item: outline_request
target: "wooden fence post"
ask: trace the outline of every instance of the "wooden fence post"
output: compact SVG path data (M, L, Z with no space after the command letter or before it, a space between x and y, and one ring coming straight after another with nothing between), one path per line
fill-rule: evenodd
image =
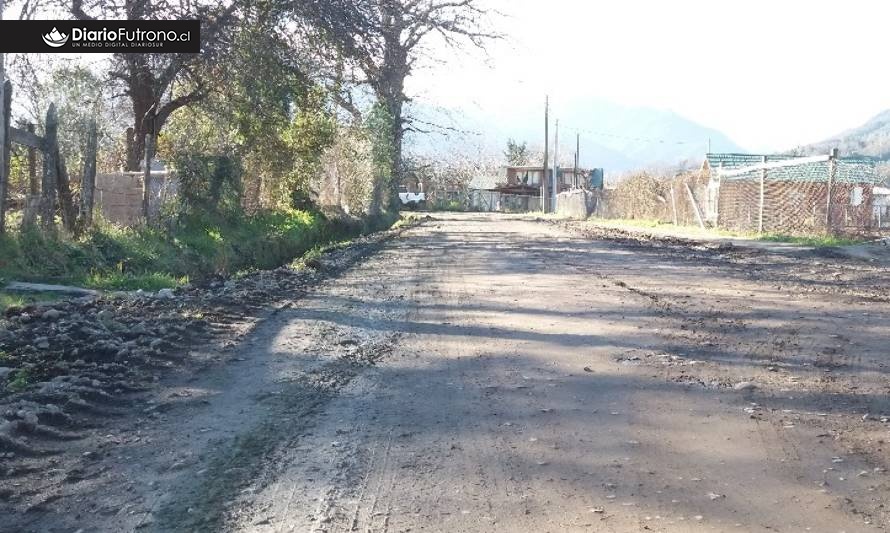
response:
M7 80L3 82L2 93L2 110L0 110L0 154L3 154L0 158L0 235L5 234L6 224L6 208L9 184L11 149L10 125L12 86L11 81ZM0 72L0 82L3 78L2 72Z
M827 232L832 232L832 218L833 188L833 184L836 172L837 165L838 149L833 147L829 155L829 170L827 183L826 206L826 214L825 223Z
M763 223L764 213L765 189L765 183L767 175L767 169L764 167L761 171L759 189L759 204L758 227L758 233L762 233L764 225ZM767 157L762 155L762 163L765 165L767 161Z
M670 192L672 211L672 215L673 223L676 227L678 225L678 221L676 201L674 189L673 184L671 184L670 188Z
M688 193L692 207L697 221L701 229L705 229L706 227L700 210L695 198L692 190L688 183L684 183L686 189Z
M28 146L27 157L28 157L29 177L29 194L33 196L38 196L40 193L40 183L37 178L37 147ZM27 126L27 131L32 134L35 134L36 129L35 124L29 123Z
M41 203L40 190L40 183L37 177L37 148L32 146L28 145L27 151L28 165L28 193L26 197L23 211L22 228L32 227L36 222L37 216L40 210ZM36 129L34 123L29 123L26 128L29 133L36 136L35 133Z
M42 226L46 229L52 229L54 225L54 219L56 199L56 193L58 166L58 149L57 136L58 120L55 105L51 103L47 112L45 125L42 190L41 195L41 218Z
M82 227L86 228L92 225L95 193L97 149L97 125L95 120L91 120L89 124L82 179L80 211L80 218Z

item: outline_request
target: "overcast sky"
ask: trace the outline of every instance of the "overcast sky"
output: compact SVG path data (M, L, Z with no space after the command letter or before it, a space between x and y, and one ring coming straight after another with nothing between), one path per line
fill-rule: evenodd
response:
M627 105L667 109L720 130L750 150L777 150L817 141L859 124L890 106L890 68L887 61L890 2L883 0L848 0L841 2L784 0L710 1L688 0L631 0L609 1L563 0L490 0L503 16L494 18L495 26L508 38L489 47L487 54L446 53L447 63L419 71L409 87L426 102L461 109L478 107L509 112L551 95L556 111L568 102L600 99Z

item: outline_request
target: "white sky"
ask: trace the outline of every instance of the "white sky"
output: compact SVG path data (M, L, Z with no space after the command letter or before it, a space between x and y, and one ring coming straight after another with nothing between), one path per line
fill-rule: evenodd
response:
M777 150L817 141L859 124L890 106L890 69L886 57L890 37L890 3L886 0L847 0L843 2L788 0L705 1L701 0L488 0L504 17L494 17L495 27L508 38L489 47L487 59L480 53L439 53L450 60L417 73L408 86L425 102L461 109L477 106L498 111L527 108L529 102L540 102L548 92L558 112L560 102L602 99L621 104L668 109L723 132L749 150Z

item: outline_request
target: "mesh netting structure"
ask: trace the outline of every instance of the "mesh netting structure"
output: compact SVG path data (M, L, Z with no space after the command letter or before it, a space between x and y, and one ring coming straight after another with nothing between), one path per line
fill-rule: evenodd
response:
M642 173L622 180L614 189L598 191L595 216L605 218L640 219L683 225L699 225L744 232L796 234L831 233L859 233L878 229L880 207L875 201L874 187L880 180L874 159L860 157L765 155L739 154L708 154L706 162L698 172L691 172L668 178L657 177ZM881 219L882 226L889 223Z
M879 179L875 170L875 161L864 158L840 158L829 156L799 157L785 156L760 156L736 154L708 154L708 162L711 172L711 180L717 182L716 225L722 228L743 231L777 233L855 232L871 230L874 218L872 190Z

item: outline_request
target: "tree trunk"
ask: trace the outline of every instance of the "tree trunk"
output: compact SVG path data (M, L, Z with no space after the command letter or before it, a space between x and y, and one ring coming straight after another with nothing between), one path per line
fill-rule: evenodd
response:
M140 171L145 158L146 140L147 132L141 120L137 118L138 127L133 128L133 134L132 151L128 154L127 161L127 166L126 170L132 172L136 172Z
M153 149L153 136L148 134L143 137L144 155L143 182L143 197L142 212L145 223L149 225L150 219L151 177L151 162L154 154Z
M40 192L40 183L37 177L37 148L29 146L27 151L29 179L29 195L34 196L39 196ZM29 123L27 126L27 132L34 134L36 130L34 123Z
M388 206L393 212L398 212L401 207L401 202L399 196L399 188L403 180L403 161L402 154L404 131L404 125L401 116L401 103L398 104L398 115L394 115L392 137L393 149L392 160L392 168L388 193L389 193Z
M140 163L141 157L137 151L135 136L135 128L129 127L126 131L126 137L125 141L126 151L126 158L124 170L132 172L138 171Z
M92 225L93 217L96 171L97 147L97 126L95 120L91 120L89 125L86 150L84 157L84 166L82 178L80 212L80 228L86 228Z
M404 119L402 115L405 98L402 91L402 79L396 75L388 78L392 81L377 91L378 100L384 107L388 115L389 129L386 136L390 158L386 176L377 178L374 183L371 210L373 215L379 215L383 209L390 210L397 212L401 206L398 193L403 176L403 167L402 154L404 131Z
M133 108L133 125L132 148L127 157L127 170L134 172L139 171L140 164L143 160L145 155L145 135L156 132L158 128L154 128L152 123L153 115L152 111L156 101L153 85L154 77L146 67L135 65L131 67L130 78L128 82Z
M56 147L56 158L57 170L56 174L60 208L63 224L66 231L74 233L75 229L76 217L77 212L74 206L72 194L70 188L70 181L64 157L58 153L58 147Z
M0 158L0 234L4 234L6 229L6 206L8 193L10 169L11 145L11 140L9 135L11 108L12 84L8 80L3 83L2 113L0 113L0 154L3 154ZM2 67L0 67L0 82L2 82L4 76Z

